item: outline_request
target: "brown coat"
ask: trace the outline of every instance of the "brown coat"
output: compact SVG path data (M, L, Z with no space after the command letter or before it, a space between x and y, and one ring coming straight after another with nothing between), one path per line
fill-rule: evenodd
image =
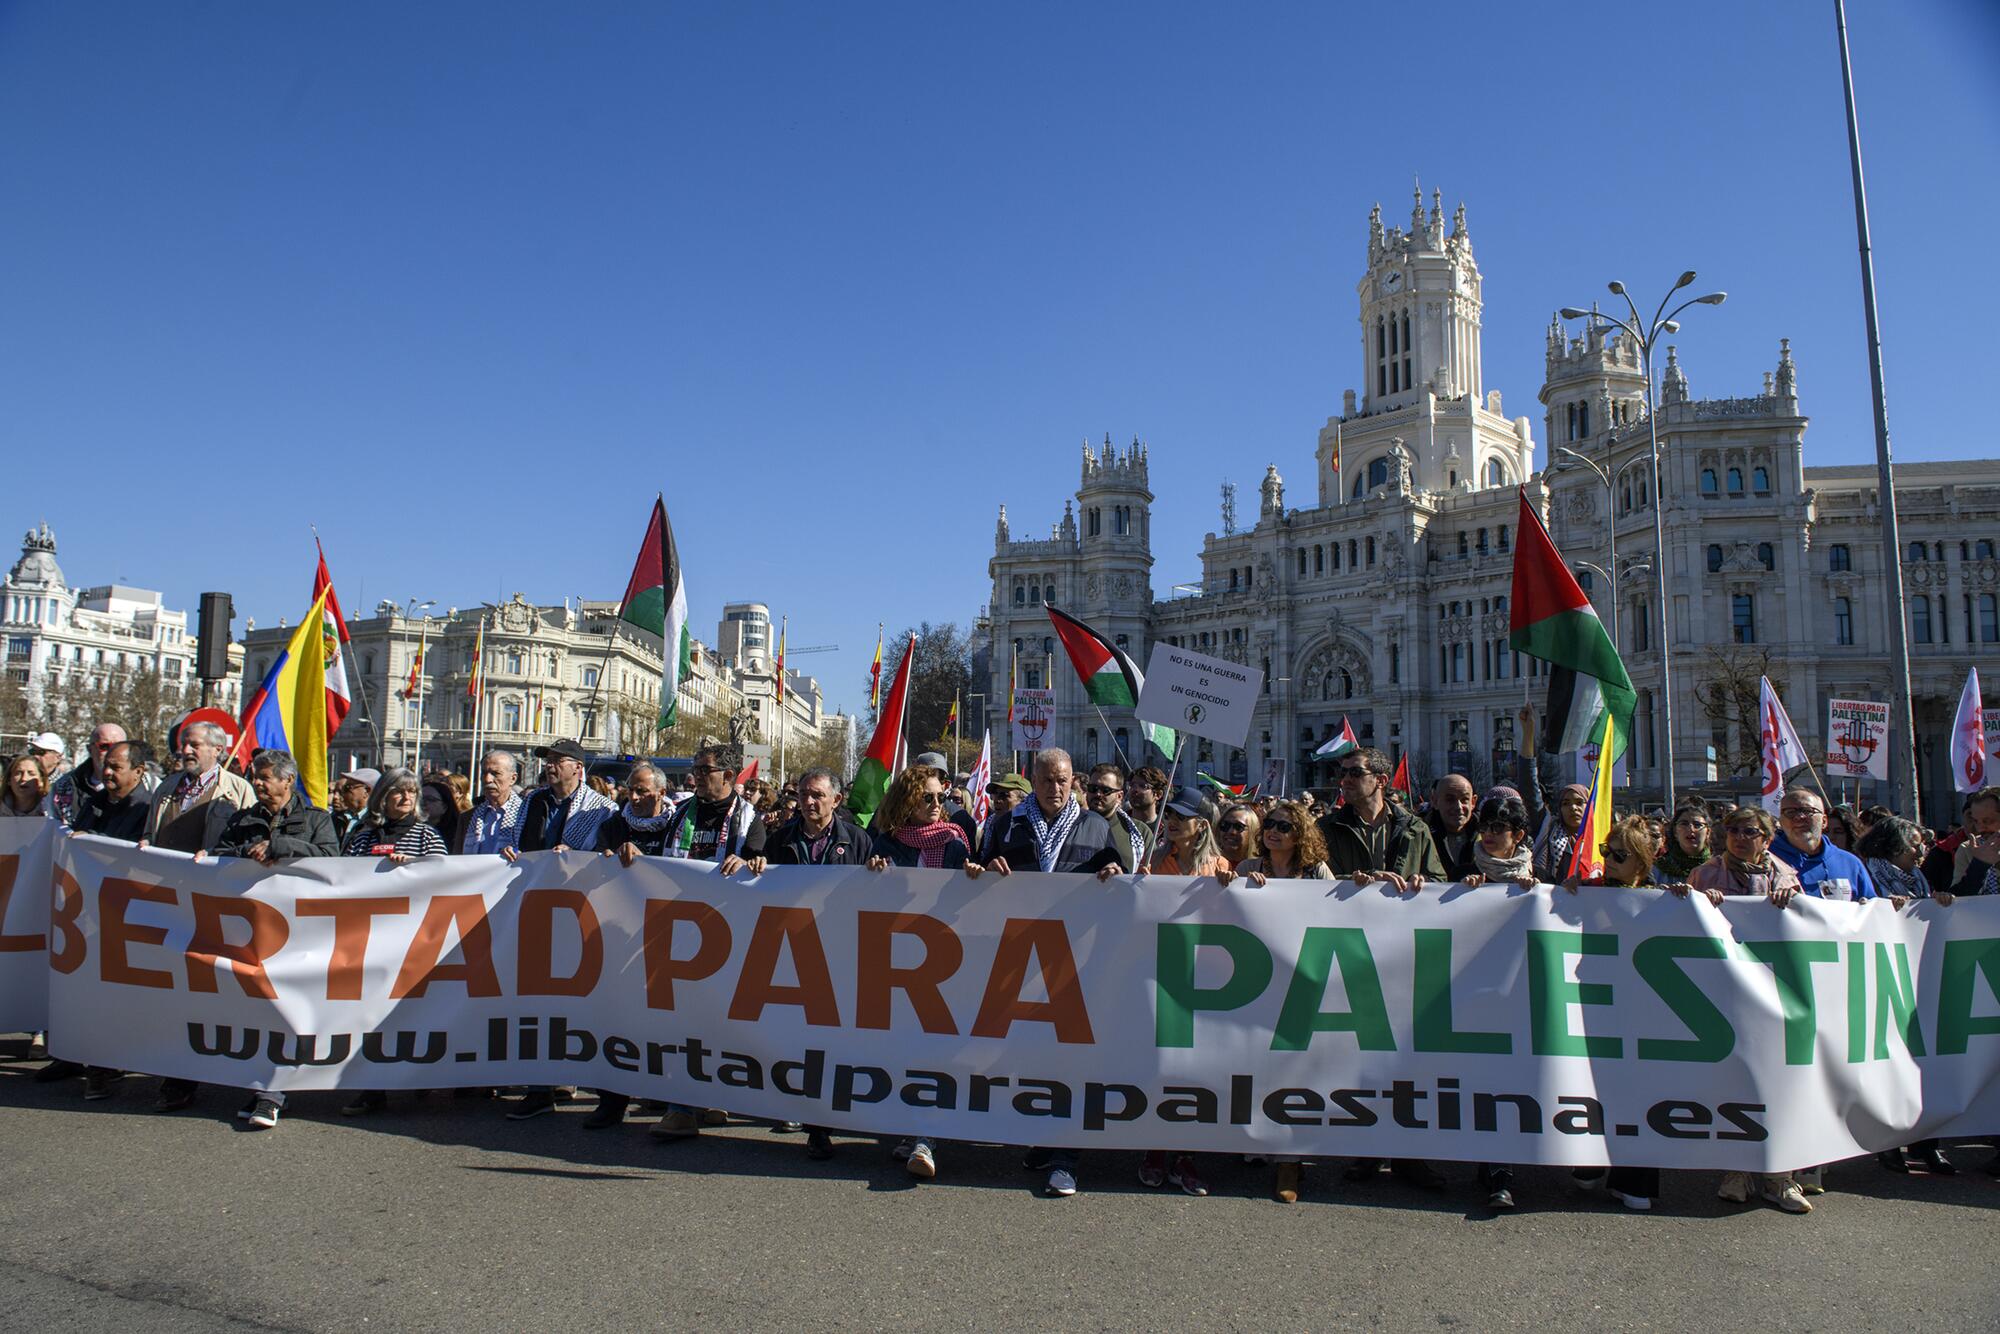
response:
M199 828L189 831L199 838L199 850L212 850L222 831L237 812L256 804L255 793L249 782L225 767L197 803L184 814L179 811L176 796L182 780L182 774L171 773L164 777L155 792L146 825L145 839L149 843L160 843L162 831L180 819L199 822Z

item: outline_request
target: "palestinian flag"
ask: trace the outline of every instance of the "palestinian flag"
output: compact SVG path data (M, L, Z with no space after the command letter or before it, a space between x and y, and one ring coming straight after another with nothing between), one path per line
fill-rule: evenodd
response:
M1252 792L1248 784L1229 785L1209 774L1197 771L1196 776L1197 781L1209 787L1218 797L1240 798Z
M1637 697L1624 664L1592 605L1574 579L1522 488L1510 596L1510 648L1551 664L1545 749L1560 752L1578 751L1606 733L1605 720L1610 720L1608 751L1613 758L1625 750L1631 731Z
M1343 716L1340 732L1323 743L1313 754L1313 758L1325 758L1338 759L1358 749L1358 739L1355 735L1347 718Z
M866 828L882 801L891 777L904 766L906 746L903 734L905 713L911 684L915 637L913 632L908 642L894 681L880 710L875 731L853 781L846 803L857 824Z
M688 606L675 542L662 497L657 495L655 506L619 608L619 619L661 638L663 649L663 670L657 726L663 732L677 723L678 686L690 676L692 643L688 625Z
M1045 604L1047 613L1091 701L1100 709L1115 708L1135 709L1144 683L1143 675L1132 657L1096 631L1051 604ZM1163 755L1174 755L1177 738L1173 729L1139 719L1140 730Z

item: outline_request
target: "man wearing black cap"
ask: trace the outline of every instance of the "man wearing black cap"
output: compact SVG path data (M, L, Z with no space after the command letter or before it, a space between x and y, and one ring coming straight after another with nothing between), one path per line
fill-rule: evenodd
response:
M1032 788L1026 777L1015 772L996 776L986 787L991 810L980 831L976 846L978 857L983 859L997 855L1016 807L1031 794Z
M534 751L544 761L543 774L544 785L532 793L521 821L519 852L547 850L595 850L599 826L618 812L616 804L589 787L584 781L588 756L577 742L565 739ZM513 860L512 849L502 852Z

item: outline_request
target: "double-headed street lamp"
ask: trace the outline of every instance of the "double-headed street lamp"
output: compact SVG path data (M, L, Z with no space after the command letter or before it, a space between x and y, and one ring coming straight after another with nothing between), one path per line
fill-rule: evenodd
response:
M1607 490L1608 570L1583 561L1572 561L1575 565L1598 572L1606 578L1611 616L1610 632L1614 647L1619 644L1619 607L1618 592L1615 512L1612 478L1607 466L1601 466L1580 452L1564 446L1557 446L1555 452L1567 456L1571 463L1587 467L1604 482ZM1607 465L1610 459L1610 451L1616 436L1607 436Z
M1609 291L1625 300L1632 317L1629 322L1610 315L1564 307L1559 314L1566 319L1596 317L1622 330L1638 344L1644 373L1655 540L1653 568L1659 644L1662 727L1664 732L1663 803L1670 819L1674 806L1674 742L1670 660L1671 648L1667 599L1660 455L1652 359L1653 349L1661 334L1675 334L1680 327L1675 317L1693 304L1722 305L1727 293L1715 292L1686 300L1669 312L1666 307L1676 293L1695 282L1695 271L1684 271L1657 308L1651 322L1644 321L1621 281L1609 282Z

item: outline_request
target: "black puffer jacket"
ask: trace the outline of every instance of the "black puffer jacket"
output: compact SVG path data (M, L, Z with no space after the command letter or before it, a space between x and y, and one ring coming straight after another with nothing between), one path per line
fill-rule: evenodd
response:
M260 803L238 812L224 829L213 851L218 855L241 856L257 843L269 843L268 855L273 858L340 856L341 849L330 815L325 811L309 807L296 789L284 809L274 815Z

